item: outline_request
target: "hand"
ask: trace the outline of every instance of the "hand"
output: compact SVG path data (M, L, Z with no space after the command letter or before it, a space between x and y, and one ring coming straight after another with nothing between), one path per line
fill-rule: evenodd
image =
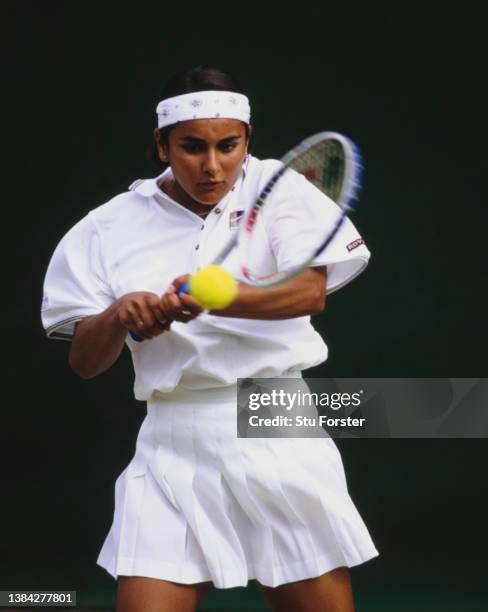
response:
M160 303L161 298L156 294L149 292L134 292L125 295L117 300L118 304L117 316L119 321L122 326L135 335L145 340L155 337L169 330L173 318L169 317L162 309Z
M182 294L178 296L178 291L182 285L190 279L190 275L186 274L176 278L168 288L165 293L160 299L160 307L165 317L170 320L175 320L181 322L186 323L194 319L203 312L202 308L189 294Z

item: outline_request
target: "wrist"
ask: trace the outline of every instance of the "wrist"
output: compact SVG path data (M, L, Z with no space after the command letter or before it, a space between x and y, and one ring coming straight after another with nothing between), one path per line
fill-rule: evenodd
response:
M127 334L127 329L122 322L120 314L122 298L117 298L112 304L105 312L106 317L106 321L111 328L115 331L120 331L124 330Z

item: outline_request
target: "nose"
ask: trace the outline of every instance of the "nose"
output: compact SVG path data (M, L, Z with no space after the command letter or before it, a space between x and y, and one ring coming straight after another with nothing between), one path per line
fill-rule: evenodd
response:
M213 176L217 174L219 170L219 163L217 153L215 149L209 148L203 160L202 165L202 169L203 173Z

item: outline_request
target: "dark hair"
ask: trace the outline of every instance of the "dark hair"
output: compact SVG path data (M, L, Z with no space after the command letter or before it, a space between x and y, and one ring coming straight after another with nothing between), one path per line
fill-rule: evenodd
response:
M239 93L244 93L240 86L230 74L216 67L205 65L200 65L194 68L177 73L169 79L159 93L158 102L164 99L184 94L207 90L226 91L233 91ZM163 169L169 165L162 161L159 157L158 151L155 141L152 146L148 151L147 156L150 162ZM170 131L174 128L174 124L163 128L159 128L160 143L167 144ZM245 123L246 138L249 138L249 126Z

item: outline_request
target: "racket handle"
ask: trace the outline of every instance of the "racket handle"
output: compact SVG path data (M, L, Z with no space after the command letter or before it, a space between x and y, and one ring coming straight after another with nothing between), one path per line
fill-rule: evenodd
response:
M186 281L180 287L177 292L178 297L179 296L183 294L189 294L190 292L189 287L189 283L190 282Z
M190 283L186 282L182 284L178 290L177 295L179 296L182 294L189 294L189 284ZM132 339L137 342L143 342L144 338L140 337L131 331L129 331L129 333Z

